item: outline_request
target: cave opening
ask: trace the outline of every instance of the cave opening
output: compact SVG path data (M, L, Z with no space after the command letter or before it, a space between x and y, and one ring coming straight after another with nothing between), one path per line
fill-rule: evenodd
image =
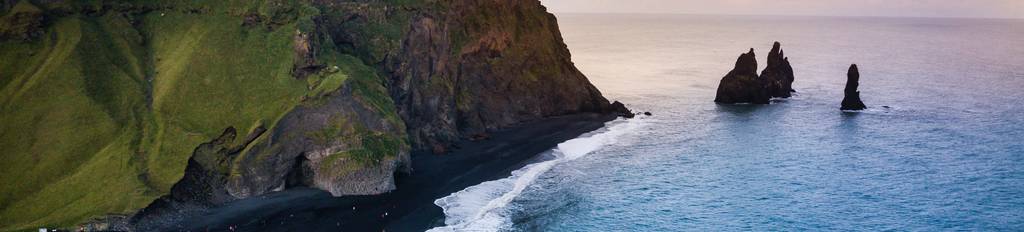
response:
M289 171L286 177L285 184L285 188L308 187L312 185L313 174L311 166L309 161L303 153L295 158L295 160L292 165L292 167Z

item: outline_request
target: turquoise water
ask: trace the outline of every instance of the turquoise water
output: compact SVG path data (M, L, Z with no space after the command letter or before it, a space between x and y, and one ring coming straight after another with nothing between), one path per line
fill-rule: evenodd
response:
M626 102L632 109L653 112L654 116L611 122L605 129L565 143L507 179L488 182L437 201L446 211L448 227L436 230L591 231L884 230L980 230L1001 231L1024 230L1024 103L1024 21L949 19L677 16L660 15L558 15L563 35L579 68L610 98ZM780 41L795 70L797 96L765 106L725 106L712 103L719 79L730 70L738 55L754 47L761 67L773 41ZM861 73L861 95L870 110L859 113L843 113L838 110L849 64L857 62Z

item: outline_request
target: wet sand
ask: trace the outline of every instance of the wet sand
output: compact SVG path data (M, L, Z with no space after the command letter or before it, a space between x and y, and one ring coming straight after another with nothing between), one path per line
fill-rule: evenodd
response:
M198 231L228 231L232 227L237 231L419 231L443 225L444 217L442 210L432 201L482 182L508 177L512 171L523 167L533 158L562 142L603 127L605 122L615 119L614 115L581 114L553 118L524 124L492 133L488 140L460 142L455 150L448 154L413 153L412 158L413 172L408 175L398 175L397 180L397 190L381 195L369 196L331 197L327 192L306 188L291 189L254 198L237 201L186 217L171 230Z

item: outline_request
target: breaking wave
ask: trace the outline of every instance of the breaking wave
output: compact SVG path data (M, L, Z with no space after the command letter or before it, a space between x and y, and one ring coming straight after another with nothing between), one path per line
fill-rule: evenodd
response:
M446 226L434 228L427 231L434 232L457 231L499 231L511 229L513 225L506 207L540 176L557 165L583 157L607 145L616 143L618 137L636 130L641 124L642 120L626 120L620 119L606 123L605 128L559 144L551 152L554 158L549 160L528 165L518 170L512 172L511 177L482 183L468 188L439 199L435 200L435 204L442 208L446 218L445 222Z

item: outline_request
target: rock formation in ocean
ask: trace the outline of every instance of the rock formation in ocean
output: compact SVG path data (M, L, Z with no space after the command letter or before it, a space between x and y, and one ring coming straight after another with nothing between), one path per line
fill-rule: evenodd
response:
M725 104L745 103L760 104L769 104L771 98L788 98L792 96L792 84L794 80L793 70L788 60L784 55L779 42L775 42L768 56L766 68L762 71L759 77L756 72L757 68L756 58L752 49L738 58L735 68L722 78L716 96L715 102Z
M416 151L446 151L452 143L523 122L576 113L633 115L622 103L610 103L572 63L554 17L536 0L285 1L281 0L235 1L141 1L1 0L0 5L0 108L6 115L0 119L0 160L0 230L23 230L45 225L69 226L106 215L131 215L143 208L152 213L186 204L204 207L298 186L318 187L336 196L378 194L395 189L394 173L409 170L410 154Z
M769 104L770 96L768 93L763 81L759 78L756 72L758 67L755 54L752 47L749 52L741 55L737 59L734 69L722 78L716 94L715 102L726 104L742 103Z
M761 73L760 77L765 84L770 97L787 98L792 96L792 92L796 92L792 88L792 84L794 80L793 70L789 63L788 58L784 56L784 53L779 42L775 42L770 52L767 57L766 67Z
M859 71L857 65L853 63L850 67L848 71L848 77L846 85L844 91L844 98L841 104L841 110L851 110L855 111L859 110L863 110L867 108L861 100L858 89L859 83Z

